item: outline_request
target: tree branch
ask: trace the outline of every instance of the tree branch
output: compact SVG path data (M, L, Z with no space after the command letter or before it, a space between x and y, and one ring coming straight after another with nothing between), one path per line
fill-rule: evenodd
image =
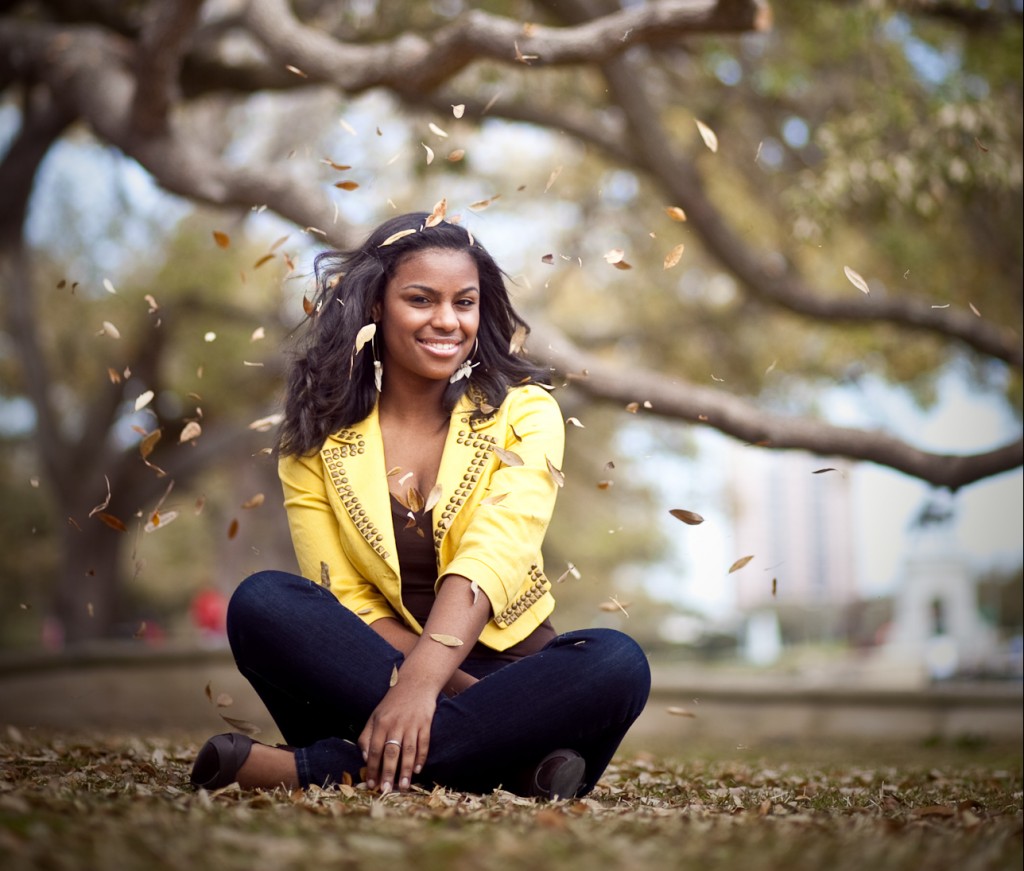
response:
M571 377L572 385L594 398L621 403L651 402L650 413L706 425L753 445L779 449L803 449L822 456L838 456L887 466L938 486L953 489L1019 467L1024 460L1024 438L991 451L969 455L937 454L919 450L886 433L838 426L805 418L789 418L767 412L753 403L715 389L699 386L656 372L612 365L577 348L564 336L545 325L535 325L527 346L533 359Z
M37 414L37 431L41 457L54 487L59 489L71 486L71 462L49 391L51 381L45 356L39 343L38 323L32 290L29 256L24 244L23 228L34 178L43 158L73 119L62 107L49 103L41 107L29 107L24 114L21 128L0 164L0 190L4 191L0 217L0 284L5 288L6 312L10 337L18 351L25 390Z
M641 78L624 58L615 58L603 66L615 102L625 114L633 135L630 152L669 192L690 217L690 223L709 251L738 279L752 296L802 315L832 322L867 323L884 321L957 339L978 351L1004 361L1019 369L1024 365L1024 353L1019 335L1012 329L982 320L971 312L954 309L937 309L917 299L867 297L852 292L850 297L826 297L814 292L790 268L776 266L753 250L731 228L705 193L705 186L694 164L674 154L668 133L662 128L658 108L649 100ZM845 282L837 270L837 281Z
M765 29L771 24L767 6L758 0L670 0L633 7L573 27L555 28L532 25L526 27L510 19L474 9L426 37L406 32L395 39L369 46L344 43L297 20L284 0L250 0L245 15L246 25L281 65L292 65L312 79L332 83L351 94L383 85L403 94L430 91L476 60L489 59L507 63L528 63L533 66L570 65L615 57L634 45L663 43L687 34L715 32L734 33Z
M186 43L195 25L202 0L167 0L151 8L150 19L139 36L135 68L136 87L132 108L132 127L144 134L153 134L166 129L168 112L178 91L178 80Z

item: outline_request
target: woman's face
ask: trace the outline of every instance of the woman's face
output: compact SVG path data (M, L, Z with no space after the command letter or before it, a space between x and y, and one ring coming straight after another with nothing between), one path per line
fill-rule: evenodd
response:
M447 381L464 361L472 355L479 325L480 311L479 273L474 259L467 252L445 249L426 249L408 255L400 261L385 288L380 321L385 350L383 359L385 384L397 378L430 381Z

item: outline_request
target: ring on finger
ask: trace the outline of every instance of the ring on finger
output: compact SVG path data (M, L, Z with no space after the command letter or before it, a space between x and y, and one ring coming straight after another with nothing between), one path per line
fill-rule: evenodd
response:
M393 739L389 739L384 742L384 746L389 745L395 745L401 749L402 745L401 741Z

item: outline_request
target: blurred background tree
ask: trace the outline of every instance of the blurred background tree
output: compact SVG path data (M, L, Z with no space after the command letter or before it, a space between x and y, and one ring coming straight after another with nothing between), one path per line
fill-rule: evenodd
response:
M505 264L535 331L528 351L554 367L553 383L568 418L567 483L551 535L549 559L569 623L625 619L615 604L629 601L634 622L661 612L640 580L667 547L651 517L683 503L661 505L635 427L654 415L715 428L750 444L876 462L951 490L1022 465L1020 438L961 456L940 455L875 429L835 426L820 408L823 392L876 379L902 386L926 407L942 374L956 368L1018 415L1021 407L1021 14L1019 2L878 3L669 0L665 2L414 2L9 0L0 5L0 127L7 143L0 169L0 260L4 290L0 372L4 400L4 518L5 638L34 636L45 613L70 643L118 633L144 634L173 615L204 585L229 590L247 569L290 559L265 425L248 427L274 412L287 336L301 319L312 253L326 245L347 245L396 209L428 209L442 197ZM687 430L677 427L661 447L667 454L693 452ZM202 434L179 441L190 421Z

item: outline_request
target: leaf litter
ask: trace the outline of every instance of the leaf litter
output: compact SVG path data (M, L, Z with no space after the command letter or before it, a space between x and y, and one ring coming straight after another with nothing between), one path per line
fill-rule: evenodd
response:
M8 727L0 736L0 852L6 868L188 868L192 871L228 871L256 867L338 867L366 869L397 865L436 871L453 867L542 868L563 871L614 866L649 871L697 868L714 871L743 867L814 871L826 865L835 871L892 871L914 867L975 870L1020 867L1022 823L1020 749L1006 770L990 753L935 770L936 748L916 750L918 761L864 768L848 763L799 765L747 758L744 752L706 758L687 745L684 759L662 759L648 752L619 753L588 797L544 804L501 790L482 795L426 786L381 797L347 780L334 788L243 790L234 784L212 792L191 790L187 777L203 737L189 740L131 735L71 735ZM678 731L693 728L691 717L654 710ZM220 697L207 688L210 704Z

